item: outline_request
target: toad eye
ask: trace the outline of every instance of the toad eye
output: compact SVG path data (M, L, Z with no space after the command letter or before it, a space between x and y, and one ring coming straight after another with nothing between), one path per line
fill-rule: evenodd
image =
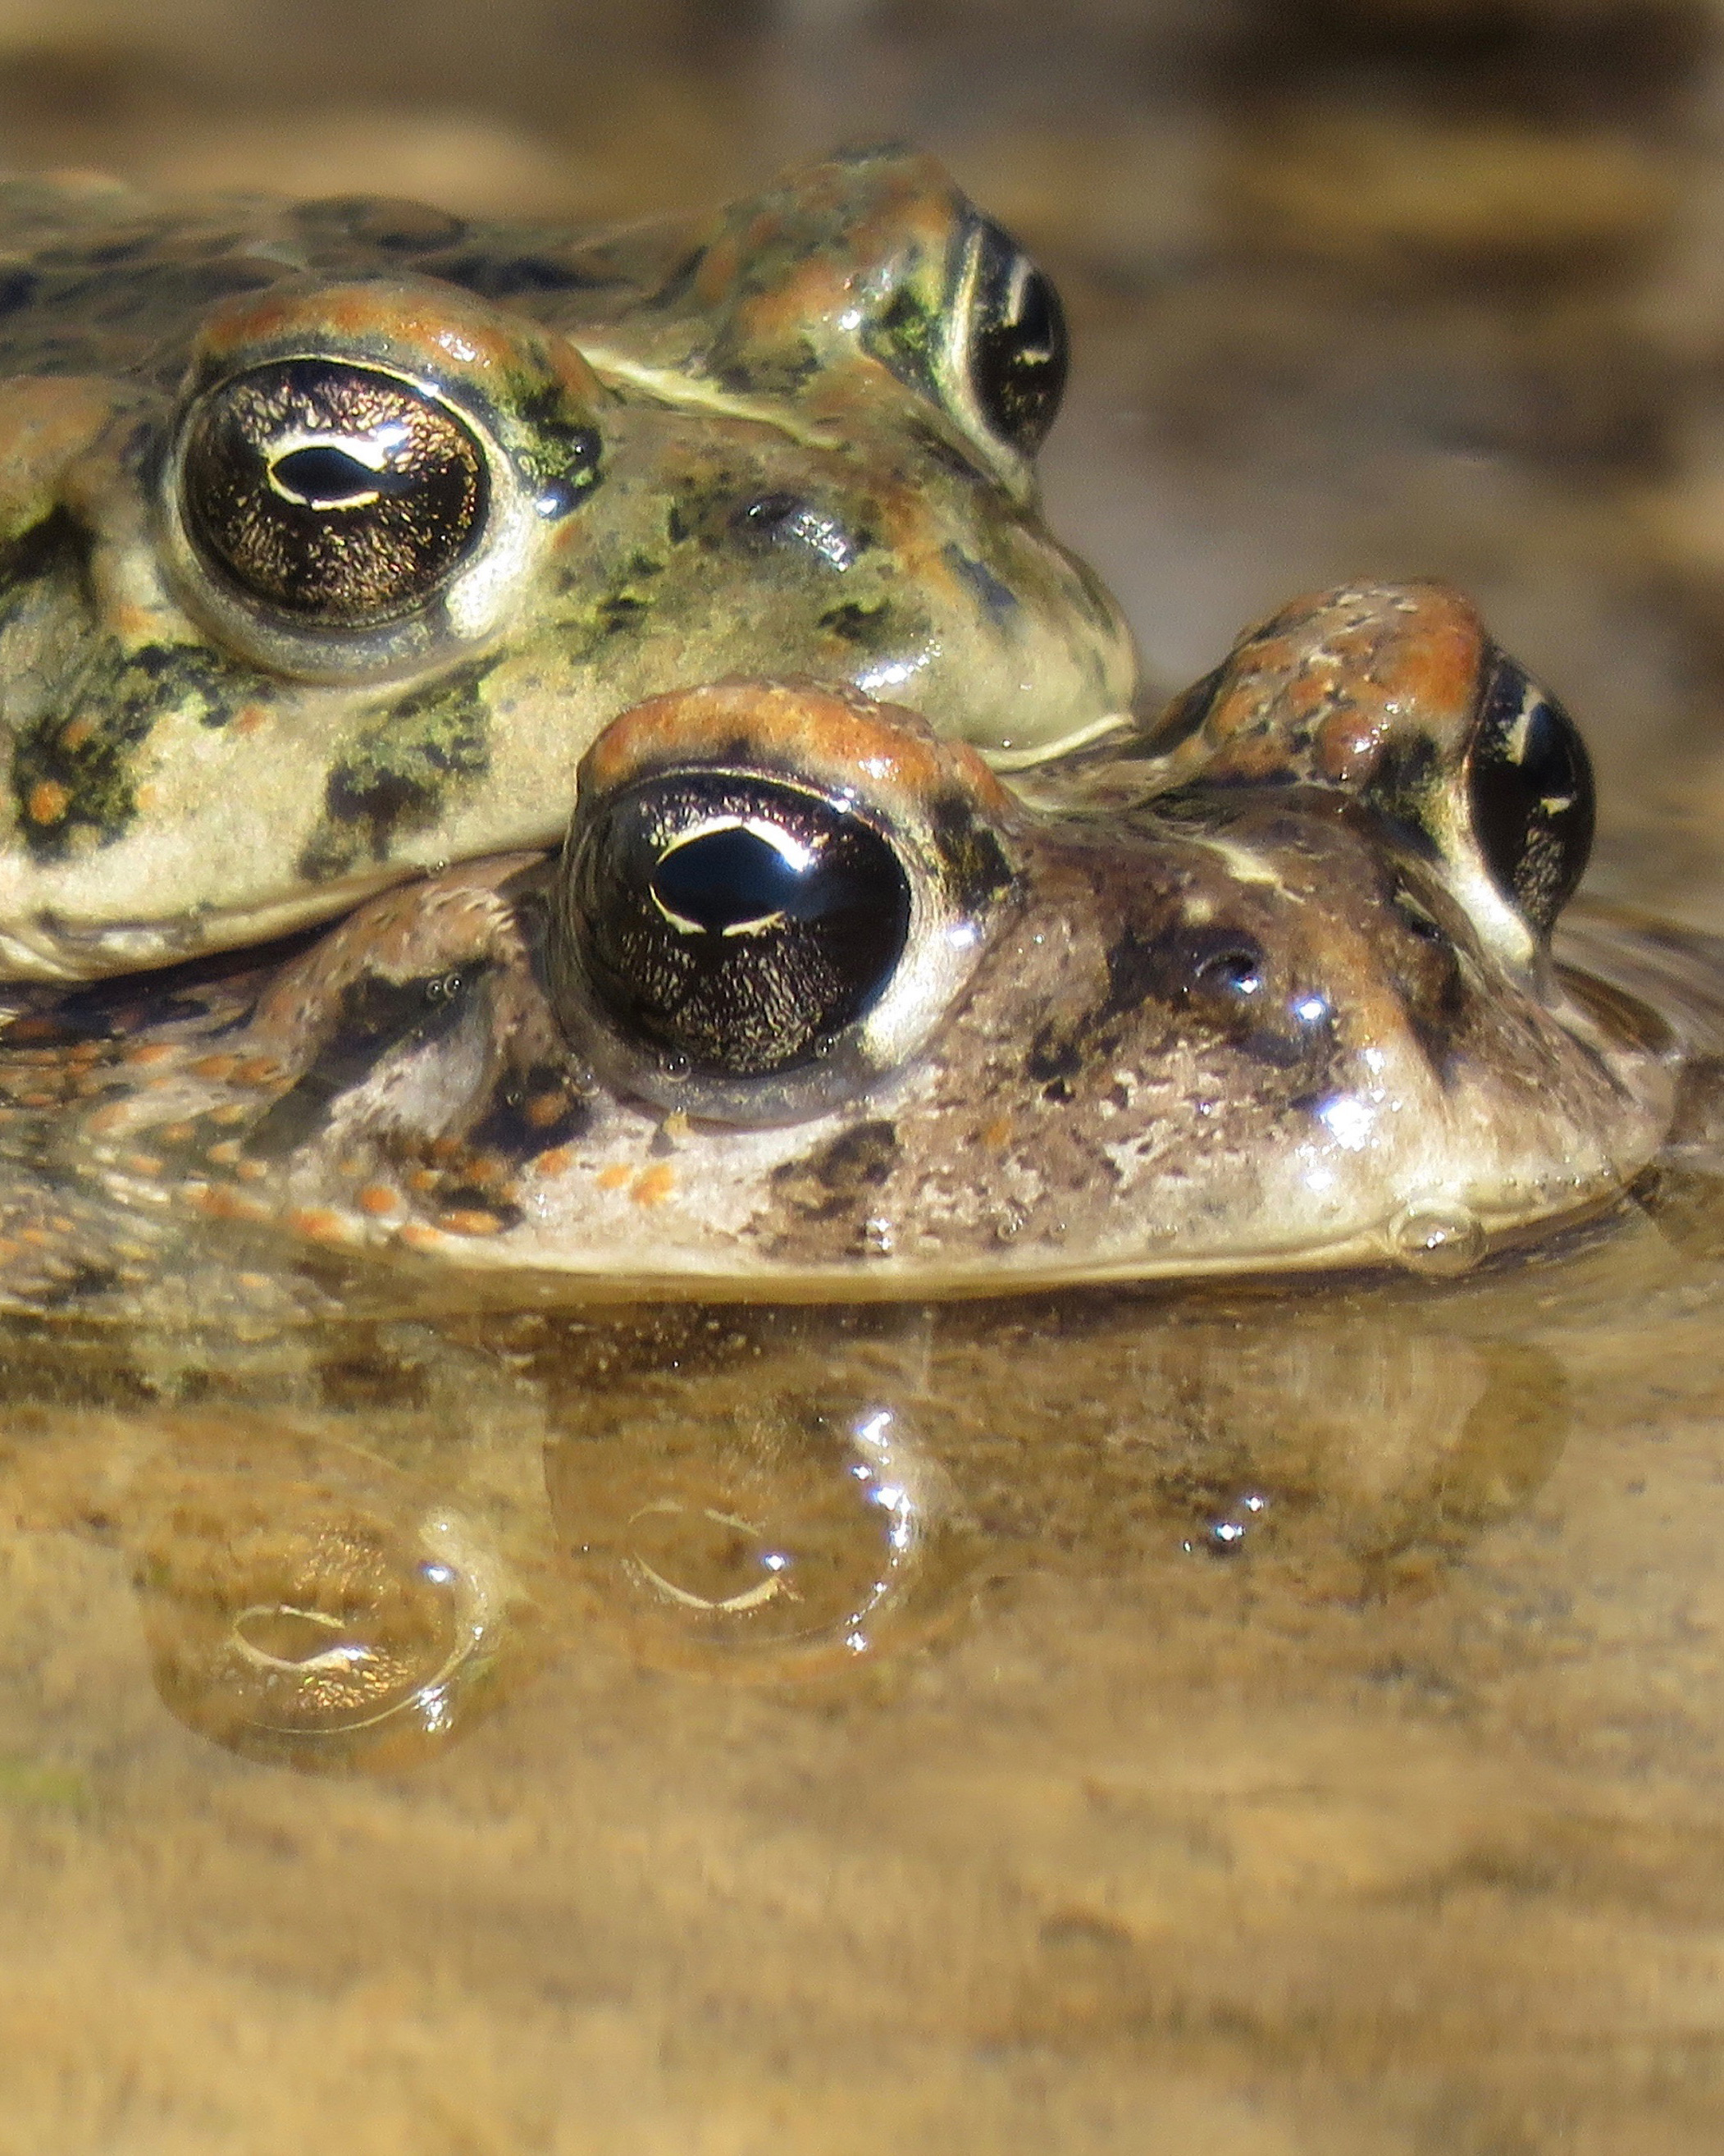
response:
M433 597L478 543L486 523L490 482L485 452L472 432L447 406L408 382L377 369L308 357L259 366L216 386L196 406L185 437L181 485L185 527L205 562L255 598L306 624L356 628L397 619Z
M1588 858L1593 834L1594 793L1590 760L1579 730L1561 705L1537 685L1513 660L1498 653L1486 683L1466 764L1466 788L1473 829L1489 872L1500 889L1541 932L1547 933L1580 880Z
M752 1078L795 1070L813 1061L879 998L895 973L909 935L911 884L890 843L858 815L820 795L762 777L686 773L645 782L608 802L578 839L568 868L569 927L585 977L613 1024L659 1050L673 1068L716 1077Z
M1053 284L1000 228L984 222L979 228L967 335L967 366L972 391L982 416L993 431L1028 456L1036 452L1051 427L1061 402L1069 362L1069 345L1063 308Z

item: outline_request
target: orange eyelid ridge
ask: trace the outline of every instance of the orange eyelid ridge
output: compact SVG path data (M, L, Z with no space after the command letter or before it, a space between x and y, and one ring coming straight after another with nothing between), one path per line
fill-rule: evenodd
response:
M350 346L356 363L374 358L435 376L487 382L523 369L554 377L572 394L586 401L602 398L600 384L578 350L566 340L511 320L455 287L429 280L403 280L280 287L228 302L205 320L197 346L197 370L206 376L244 361L290 357L331 346Z
M1394 584L1358 583L1302 596L1241 638L1228 658L1192 755L1210 770L1226 764L1268 778L1280 768L1286 751L1285 729L1309 733L1316 775L1331 783L1358 783L1368 777L1393 736L1412 732L1429 738L1447 758L1464 752L1491 644L1477 612L1461 593L1438 582Z
M939 739L919 714L869 699L860 692L797 680L741 680L667 693L638 704L613 720L587 752L579 770L581 792L602 795L655 771L693 766L731 767L742 762L892 806L923 809L956 786L986 814L1007 812L1010 798L979 755L967 745Z

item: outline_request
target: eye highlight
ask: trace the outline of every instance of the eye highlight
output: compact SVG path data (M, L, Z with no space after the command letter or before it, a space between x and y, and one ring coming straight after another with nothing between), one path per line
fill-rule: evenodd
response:
M187 535L209 565L253 598L305 624L359 628L396 619L421 606L444 584L484 534L490 485L485 453L473 433L448 407L409 382L379 370L321 359L290 359L257 367L216 386L198 403L187 430L182 458L182 506Z
M862 819L820 796L762 777L683 773L644 782L607 803L580 836L569 869L570 926L584 975L613 1023L658 1050L673 1070L731 1079L764 1076L807 1065L870 1007L891 980L908 939L911 906L909 881L890 844Z

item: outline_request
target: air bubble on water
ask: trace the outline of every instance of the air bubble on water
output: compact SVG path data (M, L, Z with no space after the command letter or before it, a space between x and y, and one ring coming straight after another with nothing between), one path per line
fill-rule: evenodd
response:
M1459 1277L1471 1270L1485 1255L1488 1241L1483 1225L1466 1206L1444 1201L1411 1204L1394 1217L1386 1231L1389 1254L1407 1270L1423 1276L1444 1279Z

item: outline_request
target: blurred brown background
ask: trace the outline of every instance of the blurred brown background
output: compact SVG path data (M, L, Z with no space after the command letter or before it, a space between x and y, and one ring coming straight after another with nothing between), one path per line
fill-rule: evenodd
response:
M1686 886L1724 821L1724 76L1719 0L0 0L0 163L103 166L167 189L225 186L422 195L472 213L606 220L717 198L834 141L895 135L926 144L1048 263L1068 297L1079 352L1074 391L1045 460L1054 521L1097 562L1128 603L1152 679L1170 688L1209 665L1241 623L1301 588L1353 572L1449 574L1475 591L1506 640L1576 706L1599 755L1618 875L1650 810L1661 879Z

